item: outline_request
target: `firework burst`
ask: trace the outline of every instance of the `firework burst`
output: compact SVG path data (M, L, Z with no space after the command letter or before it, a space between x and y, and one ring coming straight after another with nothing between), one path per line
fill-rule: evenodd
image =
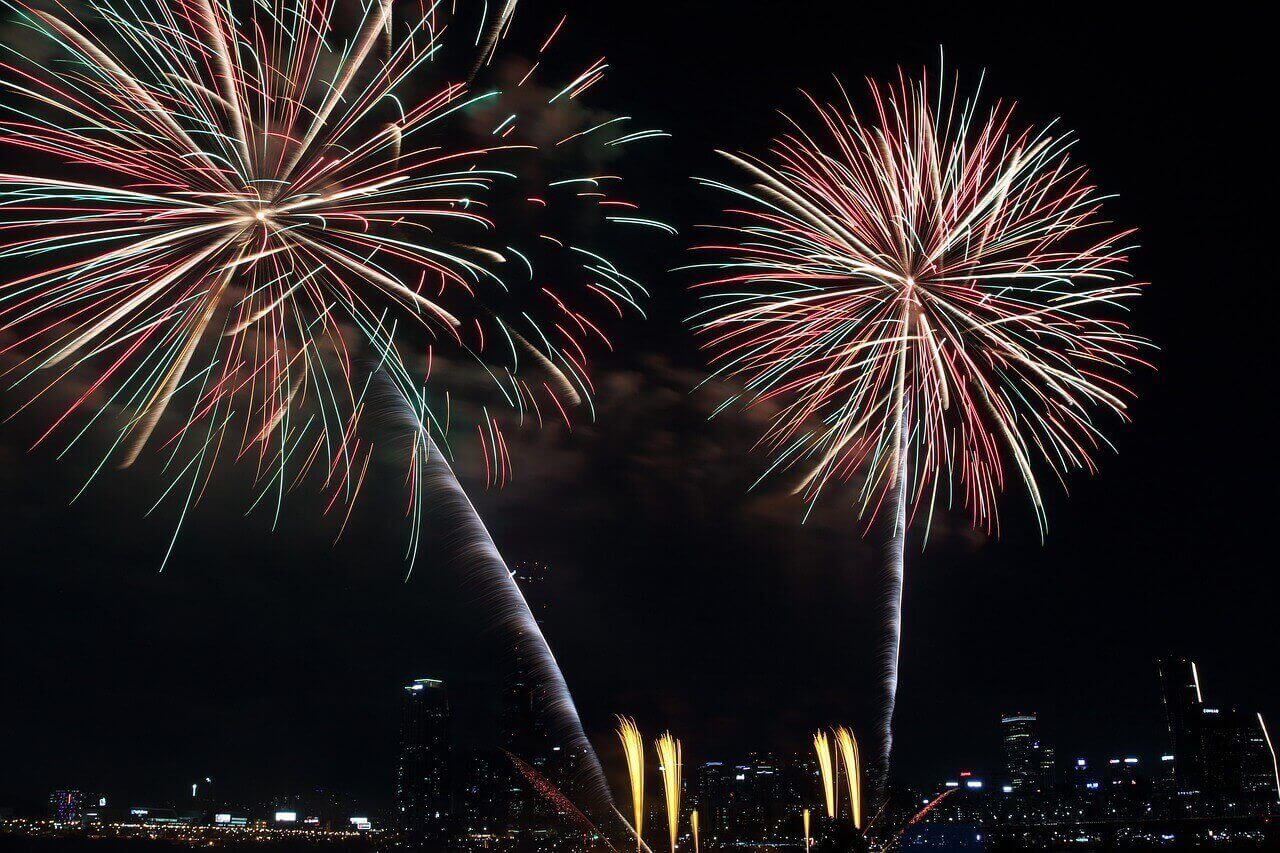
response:
M314 470L335 506L355 502L373 448L359 433L372 367L387 373L440 441L461 430L478 438L491 483L505 482L510 467L497 409L508 408L520 422L562 418L590 397L587 352L610 344L594 313L620 314L636 305L644 290L606 260L551 234L560 206L590 204L603 225L654 225L610 193L617 178L557 171L575 146L621 144L662 134L621 131L623 119L534 142L521 140L522 127L568 126L581 118L574 100L601 79L607 64L597 59L568 86L542 88L540 58L565 21L537 33L542 46L510 94L472 83L512 26L516 4L473 4L484 39L466 37L451 4L404 4L324 0L100 2L89 19L68 8L5 0L22 24L53 47L54 60L40 63L6 48L0 142L17 149L30 174L0 173L0 259L18 266L0 286L0 342L14 384L31 389L29 400L75 387L39 440L75 444L95 422L116 430L108 457L127 468L150 446L162 454L173 480L164 494L195 500L219 456L254 458L264 501L276 501ZM481 52L450 80L448 43ZM484 376L492 403L476 402L474 372ZM413 459L408 478L415 487L423 460ZM533 161L537 179L515 171ZM473 360L478 370L458 370L460 360Z
M1123 381L1147 344L1115 316L1142 289L1125 273L1128 232L1113 228L1100 215L1101 200L1083 169L1068 162L1069 136L1017 128L1008 103L987 108L900 75L895 85L870 84L870 112L856 112L847 96L836 106L809 99L816 119L812 129L796 121L765 158L725 155L756 182L747 189L703 181L737 197L736 222L721 229L726 240L699 247L715 260L695 266L706 279L696 286L713 304L694 318L718 375L739 380L747 406L766 406L775 413L760 442L775 458L769 472L790 471L810 509L833 483L853 483L857 509L869 526L883 514L889 522L885 607L889 630L882 656L886 694L880 770L887 769L899 653L903 546L911 517L963 505L976 526L997 530L996 498L1014 482L1026 493L1042 527L1045 513L1037 467L1062 480L1070 469L1094 469L1094 455L1106 442L1091 413L1100 408L1125 419L1129 394Z

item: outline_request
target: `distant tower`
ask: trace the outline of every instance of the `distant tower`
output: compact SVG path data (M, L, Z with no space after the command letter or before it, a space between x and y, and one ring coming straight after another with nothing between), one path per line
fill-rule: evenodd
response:
M1052 747L1042 744L1039 748L1038 760L1039 768L1039 785L1042 790L1049 791L1053 790L1058 784L1056 753Z
M1006 775L1014 793L1028 793L1046 789L1056 783L1055 752L1041 742L1038 727L1038 719L1036 713L1014 713L1001 716L1002 736Z
M573 799L574 793L572 783L578 757L555 741L548 727L545 692L547 685L536 683L536 673L531 671L531 647L543 640L519 628L513 638L505 672L500 720L500 742L502 747L521 759ZM522 778L512 775L512 784L508 786L505 807L509 831L544 829L558 824L546 799L534 792ZM537 624L541 627L546 613L548 567L540 562L522 562L514 567L512 575Z
M548 774L551 746L543 717L539 710L539 694L529 668L529 652L527 645L537 640L519 629L513 644L505 675L501 717L501 743L504 748L514 753L541 773ZM546 567L539 563L523 563L518 565L512 574L540 627L545 610L545 596Z
M1178 658L1164 658L1158 661L1158 670L1169 738L1171 770L1176 788L1189 793L1203 791L1205 770L1204 741L1201 725L1203 698L1195 662Z
M450 812L450 716L447 692L443 681L425 678L416 680L405 686L401 726L397 792L400 828L407 844L411 846L437 845L446 837Z

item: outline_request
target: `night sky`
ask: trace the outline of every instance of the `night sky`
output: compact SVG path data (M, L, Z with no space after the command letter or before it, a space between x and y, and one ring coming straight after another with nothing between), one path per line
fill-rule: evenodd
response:
M1262 91L1260 25L1210 7L1206 17L1141 16L1108 4L1053 7L897 4L837 12L855 4L802 2L771 7L689 1L581 4L565 35L612 66L591 103L672 131L674 139L639 147L618 167L644 188L645 211L680 228L679 238L611 243L608 254L653 289L652 317L623 329L614 355L598 363L598 423L512 435L515 483L499 493L465 463L460 473L508 560L550 565L548 585L530 595L546 607L546 631L606 766L616 772L612 714L633 713L647 733L668 726L683 739L690 762L798 747L816 725L848 722L870 731L875 699L876 553L848 506L832 500L804 527L801 504L779 482L747 494L767 461L750 449L760 424L733 410L708 422L719 388L692 390L705 371L681 321L694 310L683 276L669 273L722 200L689 177L737 178L713 148L759 151L783 125L775 109L801 110L799 86L830 95L834 72L860 97L860 77L937 66L939 48L971 84L985 68L987 94L1017 100L1022 122L1060 120L1080 137L1074 157L1088 163L1116 221L1141 227L1133 268L1150 286L1133 323L1160 344L1157 373L1139 373L1132 425L1108 424L1119 454L1101 456L1099 477L1071 476L1070 496L1048 489L1049 536L1043 543L1021 496L1008 496L999 540L968 532L962 516L941 519L926 550L909 545L895 774L925 785L961 767L999 768L998 714L1035 709L1060 757L1135 754L1150 762L1163 746L1154 658L1172 652L1196 658L1208 700L1280 717L1274 614L1280 588L1270 564L1274 359L1265 257L1274 250L1264 198L1274 140L1262 130L1275 94ZM0 432L1 642L4 654L0 804L39 800L58 785L164 799L205 774L250 797L323 785L384 805L392 795L400 683L442 673L483 716L498 652L484 635L492 620L427 549L407 581L399 474L391 467L357 509L344 539L311 492L288 504L274 533L268 513L245 516L248 472L226 468L159 573L173 518L144 515L156 492L146 469L110 475L73 506L85 462L26 450L43 423L37 411L9 420ZM518 14L558 17L558 5L525 0ZM21 401L0 390L6 415Z

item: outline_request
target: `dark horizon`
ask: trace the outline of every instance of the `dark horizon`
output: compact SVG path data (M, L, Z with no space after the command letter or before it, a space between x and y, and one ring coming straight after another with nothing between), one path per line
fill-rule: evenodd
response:
M1032 22L1029 9L864 9L855 17L805 3L759 18L719 0L700 4L570 4L574 53L609 56L610 74L590 95L592 105L671 131L674 138L636 149L619 167L643 191L645 212L680 229L671 240L616 240L608 254L653 290L650 321L629 323L597 370L597 423L511 434L515 482L491 491L472 462L459 473L509 563L547 563L545 630L612 782L622 773L612 715L634 715L648 736L669 728L684 740L688 762L802 748L814 727L843 723L870 730L875 710L876 542L838 499L801 526L802 505L777 483L747 492L767 462L751 449L755 426L734 410L708 421L715 389L693 390L706 368L682 322L695 305L677 268L723 200L690 179L734 174L713 149L760 151L783 125L777 111L802 112L800 89L830 94L835 72L859 99L861 77L937 68L939 56L971 86L985 70L984 93L1017 101L1019 120L1039 126L1056 118L1080 139L1074 156L1089 166L1116 222L1140 228L1131 268L1148 287L1132 322L1160 345L1156 372L1138 372L1131 424L1105 424L1119 452L1099 455L1099 473L1047 488L1049 530L1044 543L1022 498L1007 496L999 539L969 532L960 513L942 516L929 543L908 545L901 689L895 726L894 778L927 785L962 767L989 774L1000 766L999 715L1034 710L1061 763L1077 755L1158 757L1165 743L1155 659L1166 654L1197 659L1208 699L1280 719L1272 615L1280 584L1264 566L1270 509L1263 491L1272 462L1264 396L1273 357L1250 292L1267 245L1257 146L1264 145L1260 25L1229 16L1161 20L1097 3ZM247 517L247 472L222 468L218 489L187 521L167 570L157 573L174 527L170 515L145 516L155 493L144 472L109 473L75 504L85 465L30 446L44 420L25 412L0 430L0 535L6 543L0 634L9 662L0 726L14 741L0 770L0 804L38 800L59 786L155 795L209 774L251 795L327 786L382 805L393 798L399 686L415 677L441 675L469 695L478 730L491 722L496 650L481 634L492 618L454 589L427 549L406 581L406 523L395 469L358 505L343 539L316 494L301 489L272 533L269 513ZM1245 299L1214 300L1223 288L1242 288ZM0 402L6 417L21 402L4 390ZM559 17L530 3L518 14Z

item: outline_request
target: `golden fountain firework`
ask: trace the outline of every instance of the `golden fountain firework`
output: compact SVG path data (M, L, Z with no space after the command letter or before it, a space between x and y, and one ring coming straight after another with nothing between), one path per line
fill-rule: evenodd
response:
M806 808L803 812L804 842L806 851L810 849L812 843L811 832L811 816L810 809Z
M841 725L835 731L836 741L842 761L848 788L853 822L856 829L862 830L861 774L860 757L857 741L850 729Z
M633 828L636 838L638 853L643 847L642 837L644 808L644 744L643 739L633 719L619 716L618 734L625 754L632 797L633 813Z
M691 813L691 822L692 836L694 847L694 853L700 853L699 842L699 814L697 809L693 809Z
M676 850L679 825L681 790L682 756L680 742L672 736L670 732L666 732L655 741L655 746L659 759L663 781L668 820L670 847L672 853Z
M834 819L836 812L836 788L835 767L829 738L825 731L820 730L812 737L817 756L824 793L826 810L828 818Z

